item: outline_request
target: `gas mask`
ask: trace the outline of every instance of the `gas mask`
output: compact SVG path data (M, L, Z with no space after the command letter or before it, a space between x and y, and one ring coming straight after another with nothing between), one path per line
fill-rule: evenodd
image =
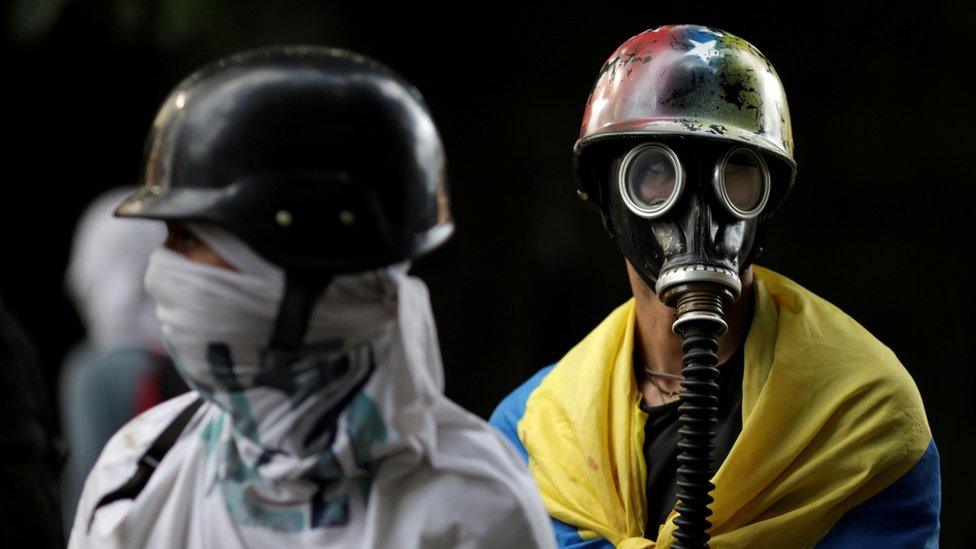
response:
M746 145L716 140L697 140L686 138L641 141L611 162L606 195L608 203L608 227L624 254L644 281L666 303L672 304L673 288L690 281L710 281L720 286L727 300L734 301L741 291L740 276L759 252L764 210L770 198L770 172L760 152Z

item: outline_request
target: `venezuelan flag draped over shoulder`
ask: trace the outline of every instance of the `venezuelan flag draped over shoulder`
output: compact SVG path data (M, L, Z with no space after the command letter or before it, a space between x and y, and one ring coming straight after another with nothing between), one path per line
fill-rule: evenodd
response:
M756 309L746 341L742 402L742 432L715 477L711 547L806 547L816 545L844 515L905 476L928 450L932 440L920 397L914 383L893 353L843 312L788 279L756 267ZM674 512L657 534L657 543L644 538L646 469L642 449L646 416L639 408L640 398L632 368L635 307L633 299L616 310L543 377L527 397L516 431L550 516L577 529L581 540L604 538L622 549L669 547L674 540ZM937 533L938 502L934 503Z

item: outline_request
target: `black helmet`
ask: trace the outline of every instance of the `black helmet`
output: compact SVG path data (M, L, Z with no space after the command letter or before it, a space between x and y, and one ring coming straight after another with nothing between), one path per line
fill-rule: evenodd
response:
M288 353L301 346L313 304L333 275L368 270L419 256L443 243L453 231L446 191L444 155L440 137L418 91L379 62L344 50L302 46L279 46L244 52L208 65L179 84L165 101L154 122L147 141L143 181L138 190L115 211L117 216L210 223L226 229L285 271L285 288L268 354L269 372L285 366L295 357Z
M117 209L117 216L213 223L238 236L260 254L289 273L340 273L361 271L416 257L442 244L453 231L446 191L444 154L438 132L418 91L379 62L344 50L302 46L280 46L249 51L220 60L191 75L171 92L155 119L147 141L144 176L138 191Z

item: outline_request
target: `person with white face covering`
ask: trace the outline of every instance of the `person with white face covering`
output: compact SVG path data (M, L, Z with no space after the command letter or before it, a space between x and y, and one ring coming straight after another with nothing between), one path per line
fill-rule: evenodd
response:
M165 220L169 233L165 246L153 252L144 282L155 302L164 342L192 391L138 416L111 439L85 485L69 543L70 547L554 547L554 537L530 476L512 447L482 421L443 397L442 365L426 286L407 273L410 260L444 243L453 228L447 203L443 152L437 132L417 91L379 63L345 51L306 47L278 47L246 52L209 65L180 84L166 100L150 132L144 182L116 215Z

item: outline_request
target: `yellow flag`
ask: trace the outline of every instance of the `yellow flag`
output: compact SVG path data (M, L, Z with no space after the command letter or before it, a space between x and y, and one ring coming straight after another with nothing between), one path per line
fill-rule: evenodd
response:
M846 511L871 497L907 472L924 453L931 437L921 400L913 381L892 352L842 311L783 276L756 266L755 313L746 341L742 394L742 431L715 477L711 547L804 547L814 545ZM646 468L642 451L646 415L642 412L632 364L635 306L632 300L619 307L556 365L529 397L517 433L529 455L529 465L549 513L558 520L578 527L583 540L601 537L624 549L669 547L673 541L674 513L659 530L656 543L644 538Z

